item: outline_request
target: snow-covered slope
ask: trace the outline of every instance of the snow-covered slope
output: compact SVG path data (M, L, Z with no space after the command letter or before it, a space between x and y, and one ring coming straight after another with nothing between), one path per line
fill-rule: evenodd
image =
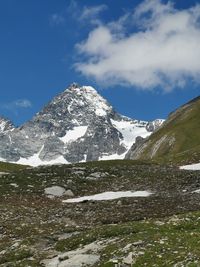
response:
M13 130L14 130L14 125L11 123L12 122L2 117L0 117L0 134L6 132Z
M106 100L98 94L96 90L90 86L80 86L76 84L72 84L69 88L57 96L29 121L19 128L13 130L8 133L2 131L0 141L0 158L6 161L35 166L44 164L67 163L82 162L95 160L122 159L135 141L137 136L147 137L152 133L147 127L148 122L133 120L118 114Z

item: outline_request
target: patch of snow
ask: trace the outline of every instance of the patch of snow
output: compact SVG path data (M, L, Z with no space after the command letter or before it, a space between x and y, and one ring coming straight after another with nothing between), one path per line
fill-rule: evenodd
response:
M0 118L0 133L2 133L12 131L14 130L14 127L11 123L11 122L1 117Z
M181 169L186 170L200 170L200 163L196 163L198 164L192 164L178 167Z
M193 193L200 193L200 189L198 189L192 192Z
M0 124L0 132L3 132L5 128L6 122L4 121L3 120Z
M6 162L6 159L0 157L0 161L2 162Z
M124 159L125 155L126 155L127 151L125 153L121 154L120 155L116 153L117 154L106 155L108 154L102 154L101 157L100 156L98 160L100 161L113 160L120 159Z
M79 163L85 163L87 158L87 154L84 154L83 157L84 157L83 160L79 161Z
M53 186L45 188L45 190L44 190L46 195L52 195L50 196L60 197L64 195L66 191L65 188L58 186Z
M123 138L121 141L121 145L122 144L129 150L135 141L136 137L140 136L144 138L145 138L151 134L151 133L147 131L145 125L142 125L138 122L134 123L131 121L124 120L120 121L118 121L111 119L111 121L114 127L122 134Z
M48 161L42 161L39 156L44 147L43 145L38 153L36 153L28 158L24 158L20 157L20 159L16 162L11 162L14 163L24 165L29 165L35 167L42 165L46 165L63 164L68 164L70 163L66 160L65 160L63 156L60 156L55 159Z
M10 144L12 144L12 140L10 135L8 135L9 140Z
M16 162L11 162L14 163L24 165L29 165L35 167L42 165L47 165L64 164L68 164L70 163L66 160L65 160L63 156L60 156L55 159L48 161L42 161L39 157L38 153L37 153L32 156L28 158L22 158L22 157Z
M60 138L59 139L66 144L66 143L71 142L73 142L80 138L84 136L87 130L88 126L79 126L75 127L73 128L75 129L67 131L65 135L66 136L64 136Z
M119 191L115 192L109 191L111 192L107 191L109 192L104 192L102 193L89 196L87 196L76 198L71 199L63 200L64 203L75 203L92 200L97 201L110 200L122 198L131 197L147 197L154 193L152 193L148 191Z

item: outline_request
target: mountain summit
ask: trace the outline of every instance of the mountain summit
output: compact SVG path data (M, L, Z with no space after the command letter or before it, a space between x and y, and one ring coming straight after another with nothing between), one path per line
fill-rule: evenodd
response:
M112 159L123 159L126 153L135 141L137 136L145 137L149 136L154 129L155 123L150 126L147 122L130 119L117 113L109 103L102 97L98 93L92 86L80 86L74 83L51 101L38 113L29 121L22 126L11 131L0 132L0 156L1 160L36 166L42 164L65 163L83 162L88 161Z

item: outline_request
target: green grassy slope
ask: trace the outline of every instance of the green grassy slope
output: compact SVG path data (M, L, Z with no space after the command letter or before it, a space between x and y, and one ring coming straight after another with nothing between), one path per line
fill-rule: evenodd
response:
M187 163L192 163L200 161L200 97L198 97L175 111L176 112L171 113L169 117L161 129L152 134L144 146L140 154L139 152L138 158L143 159L148 159L152 158L159 161L164 162Z
M25 166L17 164L10 163L4 162L0 162L0 172L11 172L21 170L27 168L27 166Z

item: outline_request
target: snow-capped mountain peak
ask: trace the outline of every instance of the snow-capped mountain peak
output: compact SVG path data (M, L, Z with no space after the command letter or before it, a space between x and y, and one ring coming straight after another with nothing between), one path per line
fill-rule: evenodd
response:
M87 106L87 105L91 107L91 111L96 112L94 113L98 116L105 116L107 112L111 111L113 109L112 108L108 102L102 97L99 94L92 86L80 86L77 84L74 83L69 87L70 88L65 90L66 95L67 99L69 97L69 93L72 94L73 98L71 102L72 103L69 103L70 108L72 107L74 102L76 102L75 99L78 98L79 105L83 107L84 105Z
M148 122L133 120L117 113L109 103L91 86L82 86L74 83L54 98L38 113L33 118L21 127L1 136L0 141L0 158L9 161L36 166L43 164L67 163L82 162L96 160L119 159L123 159L125 155L135 141L137 136L145 137L151 134L146 127Z

